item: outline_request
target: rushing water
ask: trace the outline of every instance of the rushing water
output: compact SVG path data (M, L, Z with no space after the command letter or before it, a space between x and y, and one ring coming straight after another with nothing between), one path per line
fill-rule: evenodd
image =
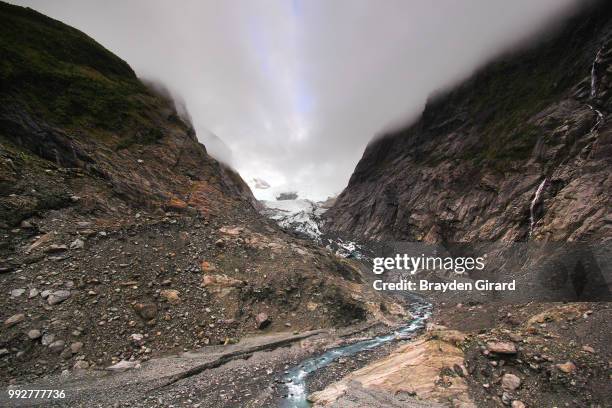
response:
M390 342L401 339L407 339L413 337L419 330L423 328L431 313L431 305L423 303L414 303L410 311L413 317L409 324L390 334L374 337L370 339L331 349L321 355L304 360L300 365L290 370L284 379L288 390L288 395L282 406L286 408L304 408L312 406L307 399L306 380L308 375L327 366L339 358L352 356L362 351L370 350Z

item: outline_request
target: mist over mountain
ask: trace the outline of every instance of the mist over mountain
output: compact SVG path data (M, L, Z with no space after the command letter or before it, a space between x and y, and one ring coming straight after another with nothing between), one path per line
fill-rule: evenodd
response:
M274 0L268 1L23 1L32 9L0 1L0 359L0 407L27 406L164 408L169 407L387 408L607 407L612 390L610 379L612 312L612 3L608 1L541 0L537 1Z
M274 187L299 190L303 197L319 200L340 192L345 186L364 148L374 135L417 116L431 93L460 81L492 57L529 38L582 2L576 0L504 1L476 0L468 3L446 0L429 3L417 1L384 1L373 6L370 1L270 1L262 8L255 2L185 1L178 7L167 2L150 0L106 3L97 1L65 0L53 1L25 0L14 3L29 6L81 29L131 64L140 77L157 79L185 100L198 135L214 157L235 167L246 180L256 177L265 179ZM219 137L232 153L214 139L205 138L205 129Z

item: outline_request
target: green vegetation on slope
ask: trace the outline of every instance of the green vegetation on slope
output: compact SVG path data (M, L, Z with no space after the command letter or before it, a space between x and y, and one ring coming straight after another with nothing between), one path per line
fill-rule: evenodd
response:
M168 102L153 94L138 79L128 64L79 31L30 9L0 3L0 103L7 109L26 109L31 115L68 131L73 130L84 131L99 138L111 136L120 149L135 143L153 143L164 135L160 130L152 124L147 112L158 109Z

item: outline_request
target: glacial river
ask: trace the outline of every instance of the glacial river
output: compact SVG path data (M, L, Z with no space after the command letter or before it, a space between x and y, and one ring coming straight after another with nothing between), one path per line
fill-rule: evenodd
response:
M312 373L327 366L336 360L342 357L350 357L362 351L376 348L386 343L403 339L408 339L413 337L425 326L425 322L429 317L431 313L431 305L423 303L414 303L410 309L410 311L413 317L407 325L389 334L375 337L347 345L331 349L320 355L305 360L299 365L291 369L284 378L288 391L288 395L281 406L285 408L306 408L312 405L307 399L307 392L306 381L308 376Z

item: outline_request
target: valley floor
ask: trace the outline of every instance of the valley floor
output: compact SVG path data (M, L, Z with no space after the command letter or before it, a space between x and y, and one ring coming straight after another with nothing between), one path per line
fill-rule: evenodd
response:
M51 376L29 384L13 385L10 389L63 389L67 398L51 402L43 399L9 399L5 392L0 397L0 405L9 406L131 407L160 407L175 406L198 407L244 407L281 406L287 397L287 389L283 378L288 369L297 365L307 357L319 354L325 349L351 343L390 330L383 325L367 323L338 330L317 330L296 334L287 332L249 337L242 340L238 344L225 346L212 346L178 355L152 359L138 366L122 371L84 370ZM351 368L362 366L392 350L391 346L356 356L355 363L350 362ZM341 373L329 372L318 375L318 382L329 382L341 378Z
M6 348L0 367L7 390L0 395L0 406L161 407L295 407L289 398L288 373L305 361L337 347L357 343L394 330L402 320L390 318L396 299L362 289L368 285L352 267L315 243L287 235L245 213L242 217L195 217L168 213L131 215L116 226L66 209L10 231L13 253L1 278L8 294L1 299L6 318L1 340ZM306 394L319 406L354 408L372 406L397 407L544 407L605 407L612 392L610 339L612 311L609 303L534 303L524 304L464 303L433 297L434 313L425 332L413 339L398 339L336 359L306 377ZM8 399L8 390L65 389L65 400ZM366 305L373 300L387 306L369 310L369 320L363 321ZM126 369L107 369L117 363Z

